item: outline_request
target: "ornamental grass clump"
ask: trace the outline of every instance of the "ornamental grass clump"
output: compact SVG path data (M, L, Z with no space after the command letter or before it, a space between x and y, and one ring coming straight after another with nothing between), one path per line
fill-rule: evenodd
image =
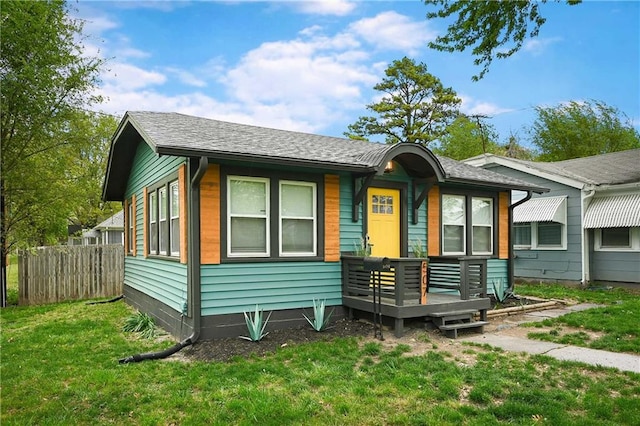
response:
M158 334L157 329L155 325L154 319L149 315L141 312L137 312L136 314L132 315L126 319L122 329L125 332L132 332L136 333L142 337L149 339L155 338Z
M335 309L335 308L330 311L328 315L326 315L326 301L324 300L320 301L315 299L313 301L313 307L314 315L313 320L303 313L303 315L315 331L319 332L327 329L331 317Z
M264 331L270 318L272 312L270 312L266 319L263 319L263 311L259 309L259 305L256 305L255 311L252 316L246 312L244 312L245 321L249 332L249 336L240 336L240 338L245 339L251 341L257 342L263 339L269 333Z

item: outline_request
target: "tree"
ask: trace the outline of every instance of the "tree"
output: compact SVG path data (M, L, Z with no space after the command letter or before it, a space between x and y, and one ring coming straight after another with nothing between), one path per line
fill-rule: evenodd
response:
M525 147L520 144L516 135L512 133L511 134L508 141L504 147L502 147L503 155L510 158L514 158L519 159L532 161L536 159L536 154L532 150Z
M6 305L6 256L11 248L19 245L50 240L66 230L66 223L58 218L71 212L68 201L68 169L70 159L93 141L71 136L80 111L101 100L91 93L98 83L99 68L102 64L101 59L84 56L82 42L82 23L69 17L65 2L60 0L36 2L3 1L0 13L0 38L2 45L0 60L1 93L0 120L1 145L0 210L2 281L2 306Z
M532 143L541 152L537 160L544 161L557 161L631 149L640 148L640 134L633 126L630 119L616 108L599 101L572 102L554 107L536 107L537 117L529 131Z
M500 154L502 150L496 142L498 138L497 132L493 126L483 121L481 117L471 117L461 114L447 127L446 134L439 139L437 146L432 149L434 153L458 160L461 160L486 153Z
M428 72L425 63L416 64L416 62L406 57L395 61L385 70L386 77L373 88L385 94L379 102L368 104L366 108L376 113L377 117L369 116L361 117L353 124L349 125L345 136L355 139L366 139L371 136L382 135L387 143L392 144L400 142L427 144L444 134L447 126L458 114L458 108L461 101L452 88L445 88L439 79Z
M429 43L429 47L441 51L448 52L463 51L469 48L475 57L474 64L484 66L479 74L471 78L476 81L482 78L488 70L493 58L507 58L519 51L526 39L536 37L541 27L547 20L541 16L539 7L548 0L539 1L525 0L496 1L464 0L453 1L449 0L426 0L425 5L438 7L439 10L427 12L426 19L457 17L456 21L448 26L446 34L437 37L435 41ZM573 5L578 4L582 0L566 0L566 4Z

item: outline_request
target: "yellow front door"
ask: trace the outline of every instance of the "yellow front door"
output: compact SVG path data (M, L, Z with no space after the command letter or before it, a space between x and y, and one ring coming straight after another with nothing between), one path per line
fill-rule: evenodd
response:
M396 258L400 258L400 190L396 189L378 188L373 187L368 189L368 227L369 243L372 245L371 250L371 256Z

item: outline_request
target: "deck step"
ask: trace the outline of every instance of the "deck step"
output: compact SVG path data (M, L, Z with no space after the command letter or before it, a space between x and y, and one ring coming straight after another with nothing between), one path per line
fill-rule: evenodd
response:
M484 329L484 326L489 323L486 321L473 321L471 322L456 323L439 326L440 330L445 332L445 335L450 338L456 339L458 335L458 330L465 329L474 330L483 333Z
M465 310L447 311L430 313L429 316L432 317L445 317L459 315L471 314L475 314L479 310L477 309L467 309Z

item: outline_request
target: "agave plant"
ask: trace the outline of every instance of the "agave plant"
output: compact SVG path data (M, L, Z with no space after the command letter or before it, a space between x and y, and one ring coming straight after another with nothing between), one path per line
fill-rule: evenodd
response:
M313 320L303 313L303 315L315 331L319 332L325 330L335 309L335 308L331 310L327 316L326 314L326 301L324 300L320 301L315 299L313 301L313 306L314 316Z
M240 338L256 342L260 341L263 338L269 333L264 331L270 318L272 312L270 312L266 319L263 319L263 311L259 309L259 305L256 305L255 312L251 315L244 312L245 321L249 332L249 336L240 336Z

